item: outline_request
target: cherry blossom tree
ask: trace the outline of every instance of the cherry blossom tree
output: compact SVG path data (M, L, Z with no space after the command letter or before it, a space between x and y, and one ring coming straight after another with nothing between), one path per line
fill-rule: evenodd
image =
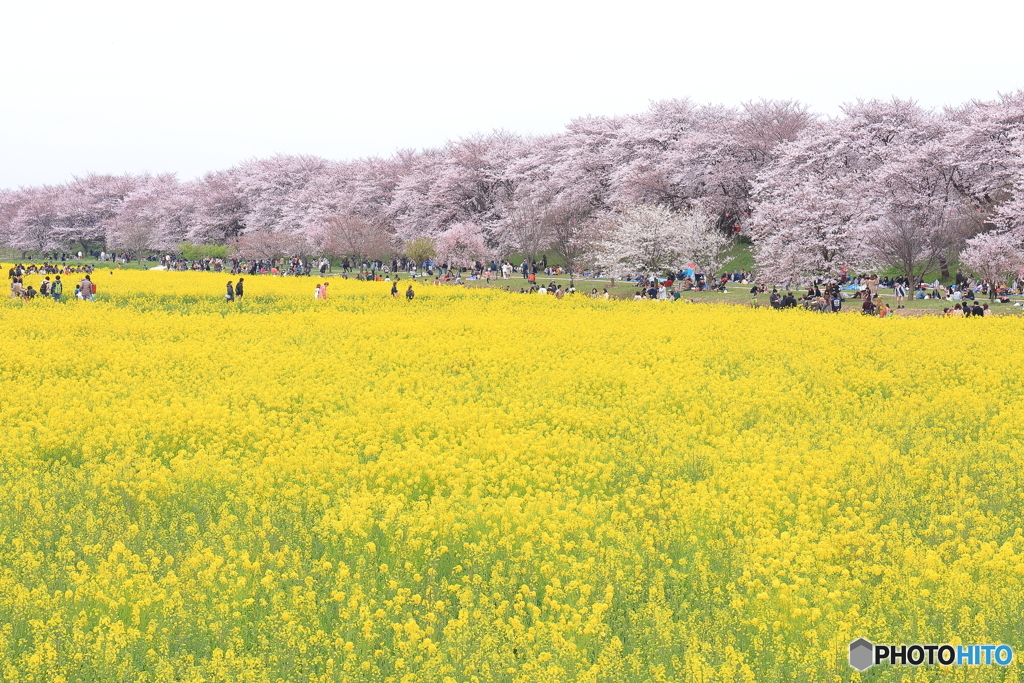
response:
M974 208L989 229L997 225L1010 226L1024 226L1024 217L1016 207L1015 199L1024 188L1024 90L1010 95L1004 95L992 102L975 102L959 110L947 111L948 117L957 123L948 137L950 164L956 168L955 183L961 194L970 198Z
M1024 229L1024 115L1020 122L1013 126L1009 134L1010 143L1007 147L1007 157L1004 161L1007 171L1003 182L1002 189L1008 196L999 206L996 213L996 222L1005 227L1019 230ZM1020 101L1024 102L1024 93L1018 96Z
M570 283L573 284L577 273L594 255L598 243L602 235L602 224L593 213L592 207L580 201L565 200L549 209L546 213L544 222L549 226L550 242L552 248L562 259L570 276Z
M312 156L292 156L280 155L267 159L257 159L241 165L237 172L237 190L246 207L244 221L245 231L256 230L279 232L295 235L302 233L305 206L300 200L301 193L316 175L324 171L330 165L326 160Z
M510 203L510 208L506 210L505 215L495 230L496 238L500 251L504 254L520 253L530 263L537 261L541 252L551 243L551 222L548 217L548 206L545 200L536 196L521 196Z
M704 271L710 276L720 264L720 259L728 240L713 228L714 220L706 214L697 211L682 213L663 206L635 205L622 212L613 223L599 246L598 261L606 272L616 277L623 277L632 273L657 273L665 270L676 271L693 262L709 269Z
M394 254L396 250L391 235L382 224L353 215L335 215L323 220L317 225L307 231L307 238L316 252L333 256L352 256L358 259L384 259Z
M264 260L304 254L308 251L308 244L305 238L285 232L280 232L265 228L248 231L231 241L230 245L234 252L243 259Z
M404 241L417 236L433 236L459 222L473 222L485 229L501 219L503 209L514 192L514 183L507 171L510 164L522 154L523 144L518 136L499 131L487 136L479 135L448 143L443 149L425 151L422 155L411 156L408 170L395 187L392 213L398 238Z
M556 218L568 206L583 206L594 219L617 216L635 205L663 206L678 212L711 216L717 231L750 231L761 273L779 278L897 264L904 273L920 273L936 260L943 270L968 237L998 228L1024 228L1024 92L935 112L925 112L912 101L860 102L844 106L842 116L821 121L798 102L766 100L731 107L699 105L685 99L653 102L647 111L627 116L575 118L560 134L526 138L501 131L454 140L435 150L400 150L390 157L334 162L307 155L253 159L190 183L139 176L87 175L63 186L9 191L0 218L0 231L5 244L62 246L87 250L108 243L111 248L165 244L172 238L219 245L254 231L253 243L273 242L264 233L283 233L301 240L275 240L301 251L337 244L332 221L340 216L384 229L391 250L417 239L433 240L460 223L479 226L486 247L501 254L522 253L532 260L551 245L584 253L577 233L553 230L583 225Z
M27 191L0 190L0 246L13 248L15 237L15 221L22 206L27 199Z
M1021 275L1024 270L1024 244L1021 233L1001 231L980 234L967 241L966 246L959 254L961 263L985 281L994 284L1004 284ZM995 295L994 288L990 288L990 295L993 299Z
M690 245L688 249L689 258L697 267L698 272L702 272L710 276L719 272L725 264L733 241L722 232L717 221L711 216L697 212L690 217Z
M170 250L185 238L192 207L172 174L166 174L153 177L142 177L135 180L136 189L122 200L115 214L104 222L105 230L105 243L107 248L126 252L129 258L141 257L146 250Z
M871 207L863 216L862 243L866 262L894 267L915 284L928 272L941 267L943 277L949 277L948 263L963 246L965 240L984 228L970 210L971 198L963 194L956 184L957 166L949 161L947 139L949 123L937 117L926 117L919 123L916 133L892 142L893 149L868 178Z
M926 274L933 271L948 259L949 254L955 254L957 245L962 242L953 224L940 212L907 209L902 211L894 210L863 228L863 248L866 261L873 264L889 266L904 275L915 287Z
M246 203L238 186L239 174L236 168L207 174L202 180L192 183L185 187L184 191L192 196L192 202L195 208L187 232L186 239L193 243L211 243L220 244L238 237L245 230Z
M471 266L477 261L485 260L492 256L492 252L486 245L483 232L479 225L463 222L454 225L439 234L435 240L435 248L438 261L446 264L450 267Z
M670 100L652 104L650 112L627 119L619 138L620 154L612 174L611 199L614 204L645 203L666 205L678 210L700 209L716 217L718 227L724 231L739 229L743 217L750 214L755 177L775 156L780 145L793 140L814 118L797 102L764 100L745 104L739 109L710 105L697 107L688 100Z
M938 161L942 155L924 145L940 136L929 116L911 101L871 101L844 106L844 118L812 124L793 142L783 145L777 160L763 171L757 187L758 202L752 226L757 260L764 275L774 280L787 280L810 274L833 274L843 267L869 267L892 259L888 252L899 236L912 238L915 264L925 252L917 248L926 243L938 248L947 223L938 219L960 200L949 181L948 169ZM935 239L920 240L920 234L925 229L936 233ZM886 228L898 224L906 229L894 232Z
M43 252L61 246L55 228L59 220L58 204L62 187L42 186L24 191L20 205L12 221L8 243L10 247L22 251L23 258L31 251Z
M129 175L108 175L90 174L76 179L61 189L56 204L56 221L54 225L54 239L67 247L78 246L86 252L92 247L104 244L108 226L117 216L125 199L139 187L141 178Z

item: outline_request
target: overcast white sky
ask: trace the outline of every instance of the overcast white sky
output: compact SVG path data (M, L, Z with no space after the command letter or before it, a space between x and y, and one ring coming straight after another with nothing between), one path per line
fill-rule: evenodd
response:
M836 114L840 103L860 98L904 96L934 107L1024 89L1023 2L1010 0L951 3L887 0L833 3L816 0L576 3L554 1L324 2L183 1L179 2L11 0L1 13L5 30L0 53L0 188L63 182L83 173L172 172L187 180L255 156L302 152L337 159L390 154L396 149L438 146L451 139L499 128L522 133L556 133L575 116L640 112L654 99L690 97L696 101L735 104L760 97L800 99L824 114Z

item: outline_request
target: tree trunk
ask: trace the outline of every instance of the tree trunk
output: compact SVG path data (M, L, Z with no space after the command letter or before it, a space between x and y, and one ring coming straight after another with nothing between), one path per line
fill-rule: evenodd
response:
M939 261L941 276L944 280L948 280L950 278L949 265L947 259L943 256Z

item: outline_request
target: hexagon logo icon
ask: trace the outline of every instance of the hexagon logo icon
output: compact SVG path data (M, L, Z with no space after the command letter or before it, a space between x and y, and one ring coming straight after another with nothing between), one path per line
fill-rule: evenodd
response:
M850 643L849 648L849 664L854 668L862 672L869 668L873 665L873 653L874 647L872 643L864 638L860 638Z

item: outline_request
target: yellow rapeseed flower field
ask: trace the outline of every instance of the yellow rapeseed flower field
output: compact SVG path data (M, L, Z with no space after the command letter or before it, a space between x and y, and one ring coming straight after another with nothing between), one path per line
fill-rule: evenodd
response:
M244 301L228 304L221 296L228 274L97 271L97 302L0 299L0 681L351 681L523 683L537 681L862 681L846 660L849 641L1009 643L1019 650L1024 626L1023 321L1017 317L884 319L672 303L548 298L417 284L414 302L389 297L390 284L332 280L328 300L313 300L314 279L247 277ZM1007 668L872 668L866 680L1016 680L1017 662ZM67 300L78 277L64 276Z

